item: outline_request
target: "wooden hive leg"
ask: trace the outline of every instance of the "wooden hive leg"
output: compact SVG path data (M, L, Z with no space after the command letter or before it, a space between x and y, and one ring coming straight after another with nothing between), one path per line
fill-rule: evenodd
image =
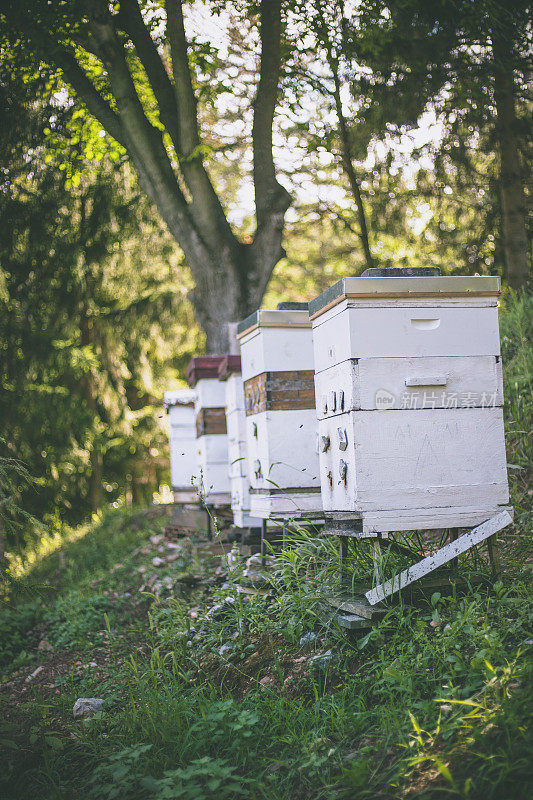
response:
M387 597L431 572L476 545L492 536L512 522L512 518L508 511L504 510L485 522L458 537L455 541L450 542L436 552L403 571L392 580L386 581L376 586L365 595L370 605L374 605Z
M453 557L450 562L450 569L453 575L453 577L457 577L458 569L458 557ZM455 542L460 534L461 528L452 528L449 532L449 537L451 542Z
M371 539L371 553L372 559L374 566L373 572L375 584L380 583L381 577L380 564L382 556L381 543L381 537L380 535L375 539Z
M262 566L265 566L266 544L267 520L263 518L261 528L261 537L260 552L262 559Z
M348 537L344 536L339 536L339 560L340 578L342 583L343 569L346 562L348 551Z
M282 550L286 550L288 545L288 530L289 522L287 518L283 518L282 537Z
M498 551L497 538L497 534L495 534L487 539L487 544L489 559L491 567L493 578L497 578L500 572L500 563Z

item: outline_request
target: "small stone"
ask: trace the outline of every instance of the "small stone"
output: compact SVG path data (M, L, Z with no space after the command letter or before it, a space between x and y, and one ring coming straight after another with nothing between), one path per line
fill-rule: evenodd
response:
M49 642L46 638L44 638L39 642L38 649L38 650L45 651L49 651L53 648Z
M332 650L329 650L324 653L314 656L309 659L309 665L316 666L321 668L325 668L329 665L333 658Z
M180 557L180 553L172 553L166 556L166 558L167 562L171 563L179 559Z
M44 668L43 666L40 666L35 669L33 673L32 673L26 678L26 682L30 682L34 679L42 672Z
M273 678L269 676L266 676L261 679L260 679L259 683L264 686L273 684Z
M220 647L218 651L219 655L223 656L227 653L232 650L232 644L228 642L227 642Z
M95 714L103 709L104 700L100 698L78 698L75 703L73 709L73 717L76 719L90 718Z
M437 628L440 626L441 622L436 620L431 620L430 625L433 628Z
M230 607L234 605L235 600L232 596L228 596L221 602L216 604L211 608L209 609L204 618L206 621L210 621L219 617L223 615Z
M528 639L523 643L526 645L533 645L533 639Z
M150 541L153 545L157 545L162 541L164 537L163 534L156 534L158 535L154 535L150 536Z
M300 648L309 647L312 643L316 641L317 637L317 634L311 631L302 636L299 641Z
M352 752L348 752L344 757L344 761L349 761L353 760L359 756L360 754L356 751Z
M152 559L152 563L154 567L158 567L162 566L165 562L165 560L160 557L155 557Z

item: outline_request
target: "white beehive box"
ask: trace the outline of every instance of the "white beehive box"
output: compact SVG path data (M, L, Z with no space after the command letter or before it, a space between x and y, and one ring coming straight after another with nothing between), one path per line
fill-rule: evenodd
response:
M324 511L359 518L362 534L415 529L465 527L481 523L497 513L508 500L508 490L502 409L503 401L497 302L499 279L492 277L446 277L434 276L345 278L308 305L313 324L316 399L319 424L320 473Z
M195 485L199 487L203 498L210 504L229 504L231 499L228 469L228 446L225 409L225 383L218 381L218 369L224 356L200 356L192 359L187 369L187 378L189 385L195 389L196 459L197 468Z
M246 455L246 423L243 382L241 372L241 359L239 355L229 355L222 360L218 372L219 381L225 382L226 419L228 442L228 466L231 489L231 505L235 526L242 528L259 527L261 523L260 519L250 516L250 501L249 484Z
M299 517L322 511L318 458L316 445L317 427L314 394L314 367L311 326L307 310L285 310L265 311L259 310L238 325L238 337L240 341L245 400L247 459L247 466L250 483L251 514L262 518Z
M164 395L164 406L167 410L169 421L169 433L171 480L173 494L175 502L190 502L195 499L196 491L191 481L193 476L197 474L196 459L196 452L197 448L194 404L195 400L195 392L189 389L167 391Z

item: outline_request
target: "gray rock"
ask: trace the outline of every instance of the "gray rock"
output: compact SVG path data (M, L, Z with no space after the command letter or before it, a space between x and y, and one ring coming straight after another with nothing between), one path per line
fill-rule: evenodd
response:
M317 638L317 634L311 631L305 634L300 638L299 642L300 648L310 647L311 644L315 642Z
M73 709L73 717L76 719L90 718L95 714L103 709L104 700L99 698L78 698L75 703Z
M226 643L225 643L219 648L218 653L222 656L223 656L227 653L232 650L232 644L228 642Z
M310 658L309 661L310 666L316 667L324 669L330 665L334 658L331 650L329 650L324 653L316 655Z
M204 618L204 621L210 621L215 619L221 616L235 603L235 599L231 596L227 596L222 602L216 604L208 610Z

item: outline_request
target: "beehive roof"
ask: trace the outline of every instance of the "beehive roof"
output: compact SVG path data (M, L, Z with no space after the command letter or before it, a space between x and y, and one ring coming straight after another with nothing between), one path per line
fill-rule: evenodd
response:
M347 298L390 298L484 296L497 296L500 291L500 278L492 276L417 276L407 277L403 275L399 277L388 276L349 277L343 278L309 303L309 315L312 319Z

